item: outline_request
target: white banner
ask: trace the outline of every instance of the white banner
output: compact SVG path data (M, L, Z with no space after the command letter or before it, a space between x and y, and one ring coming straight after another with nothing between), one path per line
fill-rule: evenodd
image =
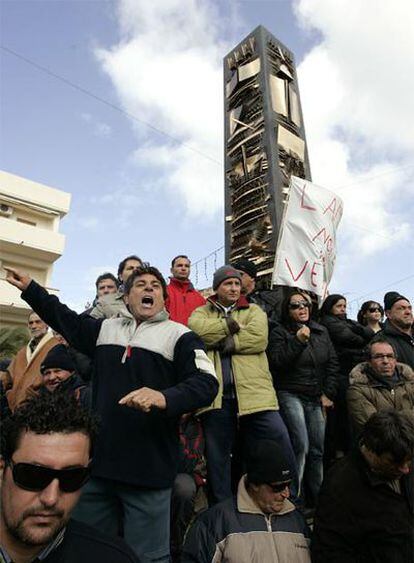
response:
M282 223L276 254L272 283L276 285L281 285L297 287L314 292L323 300L327 294L327 288L332 276L336 257L336 230L341 219L343 211L343 202L335 193L315 185L308 181L292 176L290 183L289 198Z

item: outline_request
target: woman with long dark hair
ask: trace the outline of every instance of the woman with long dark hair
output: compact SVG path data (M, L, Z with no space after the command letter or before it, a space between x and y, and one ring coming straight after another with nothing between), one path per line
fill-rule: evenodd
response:
M383 329L382 322L384 315L384 310L382 306L377 302L371 300L363 303L357 315L357 320L361 325L366 326L370 328L376 333Z
M280 323L274 324L269 337L268 358L279 401L280 412L288 429L296 457L298 467L300 492L304 481L307 495L306 504L311 507L317 498L323 477L323 462L325 423L325 410L332 407L336 394L339 366L334 348L331 342L326 328L310 319L310 314L312 305L309 296L301 290L291 289L283 302Z

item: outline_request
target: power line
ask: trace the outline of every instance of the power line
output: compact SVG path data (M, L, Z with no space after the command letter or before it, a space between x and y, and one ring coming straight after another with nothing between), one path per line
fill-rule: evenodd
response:
M32 66L38 70L62 82L118 112L151 129L157 133L166 137L178 143L182 146L200 155L221 166L224 164L211 156L183 142L183 141L146 121L112 103L61 75L36 62L6 46L2 45L0 47L2 50ZM341 189L368 182L373 181L385 175L396 173L397 171L409 168L414 167L414 163L406 165L395 167L380 174L334 188L332 189Z
M339 186L328 188L333 190L344 189L355 185L364 184L376 180L381 177L388 175L393 174L401 170L409 169L414 167L414 163L394 167L379 174L360 180Z
M218 165L223 166L223 163L201 151L185 143L179 139L146 121L125 110L81 86L77 84L44 66L20 54L6 46L2 45L0 48L7 53L19 59L48 75L108 107L145 126L157 133L179 144L185 148L211 161ZM414 163L406 165L395 167L380 174L334 188L332 189L343 189L356 185L368 183L386 175L393 174L399 171L414 167ZM378 237L392 240L392 238L382 234L351 223L355 227L361 229ZM206 257L194 263L194 265L205 260ZM208 257L214 254L214 250Z
M205 261L208 257L209 258L224 249L224 245L222 245L222 246L214 250L209 254L198 260L194 262L192 262L192 266L194 266L200 263Z
M362 230L373 235L390 241L395 242L395 240L392 236L388 236L382 233L378 233L372 230L366 228L354 223L348 223L353 227ZM409 246L413 246L414 248L414 243L412 243L407 241L403 243Z
M359 296L348 302L351 303L356 302L365 297L368 297L373 294L382 290L387 289L396 284L404 282L410 279L414 278L414 274L411 274L411 275L404 278L403 279L395 280L384 286L371 291L368 293Z
M147 127L157 133L168 138L169 139L178 143L185 148L221 166L223 165L223 163L201 151L185 143L181 140L166 132L146 121L125 110L81 86L41 65L24 56L5 46L0 46L2 50L25 62L40 71L58 80L76 90L122 114L139 123Z

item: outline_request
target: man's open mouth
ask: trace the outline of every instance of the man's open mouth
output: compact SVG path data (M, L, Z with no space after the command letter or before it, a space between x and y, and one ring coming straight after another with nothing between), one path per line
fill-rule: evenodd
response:
M144 296L142 299L141 303L144 308L151 308L154 302L154 301L153 297L149 296Z

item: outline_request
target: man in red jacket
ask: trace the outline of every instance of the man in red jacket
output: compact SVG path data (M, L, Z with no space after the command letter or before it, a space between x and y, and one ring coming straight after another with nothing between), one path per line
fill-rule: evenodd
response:
M178 255L172 260L171 267L171 273L170 282L167 287L168 297L166 301L166 306L171 320L187 325L188 319L193 311L197 308L204 305L206 302L203 296L197 291L189 280L191 265L189 258L185 255Z

